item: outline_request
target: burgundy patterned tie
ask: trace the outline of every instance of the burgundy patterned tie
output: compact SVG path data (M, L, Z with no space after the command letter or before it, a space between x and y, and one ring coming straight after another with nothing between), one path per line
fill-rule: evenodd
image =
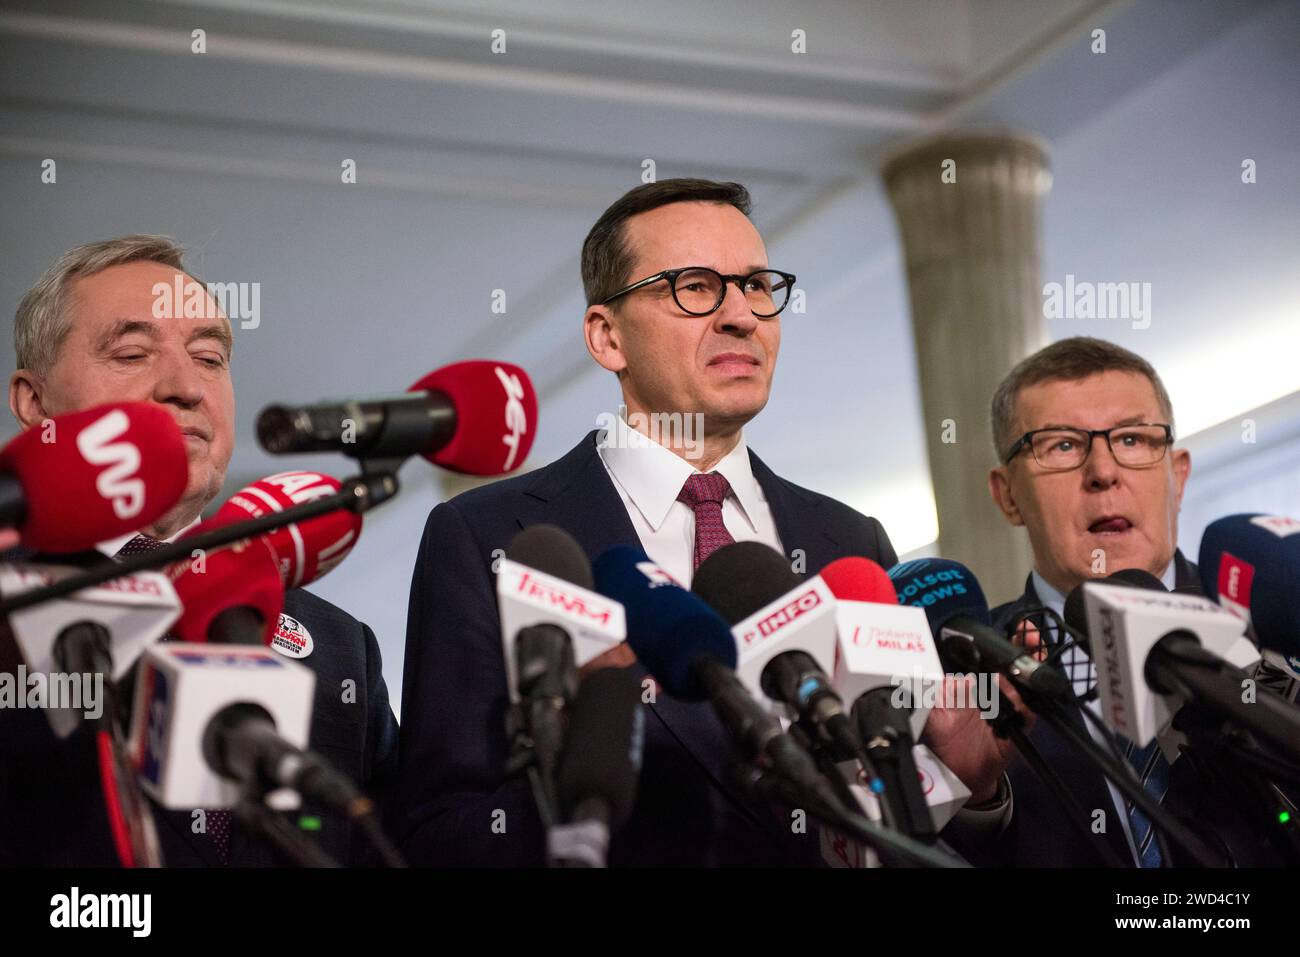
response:
M231 813L225 810L215 809L206 809L204 817L207 833L212 840L219 859L223 865L229 863L229 853ZM138 534L123 546L114 557L119 559L155 550L163 546L165 542L144 534ZM172 640L171 634L163 636L163 641Z
M677 499L692 508L695 518L694 568L698 569L699 565L719 548L735 541L724 525L722 515L722 503L731 489L725 477L717 472L704 474L696 473L689 477L680 492Z

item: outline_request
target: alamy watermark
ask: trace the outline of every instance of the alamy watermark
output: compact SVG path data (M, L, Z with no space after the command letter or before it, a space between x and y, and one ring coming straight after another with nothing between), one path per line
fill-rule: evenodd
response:
M891 695L891 705L896 708L912 709L919 707L932 710L936 708L951 709L977 708L983 720L995 720L1000 713L1000 687L997 675L990 673L978 673L966 676L956 676L954 680L940 680L925 676L917 668L910 679L899 675L892 676L891 683L894 689Z
M0 709L66 710L80 711L87 720L98 720L104 714L104 676L100 673L28 672L25 664L19 663L16 673L0 672Z
M671 449L682 449L686 460L694 460L702 457L704 450L704 413L660 412L647 413L639 412L628 413L626 405L620 404L617 413L602 412L596 416L596 428L602 431L597 444L600 448L645 447L652 441ZM623 419L629 428L617 429L617 419Z
M1044 300L1043 312L1046 319L1109 319L1130 320L1133 330L1148 329L1151 323L1151 282L1107 282L1077 281L1072 273L1066 275L1064 283L1050 282L1044 285L1042 293Z
M151 311L157 319L184 318L219 319L223 314L233 322L238 320L241 329L257 329L260 325L260 282L212 282L201 284L190 278L177 275L172 283L159 282L150 287L154 300Z

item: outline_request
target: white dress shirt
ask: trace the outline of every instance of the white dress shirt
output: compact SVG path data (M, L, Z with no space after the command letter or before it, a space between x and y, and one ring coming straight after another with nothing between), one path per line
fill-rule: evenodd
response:
M620 496L646 555L688 589L694 574L695 515L692 508L676 499L690 475L702 474L684 458L630 427L620 415L611 429L601 430L597 437L598 454ZM736 541L757 540L784 554L769 505L761 487L753 476L748 450L742 435L735 448L710 470L724 476L732 489L722 504L723 525Z

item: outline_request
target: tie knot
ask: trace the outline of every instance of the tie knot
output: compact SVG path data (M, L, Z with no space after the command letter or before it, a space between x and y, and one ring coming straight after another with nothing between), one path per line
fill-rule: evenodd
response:
M704 474L697 473L690 476L679 493L678 500L693 508L703 503L712 503L720 506L731 489L727 479L719 473L713 472Z

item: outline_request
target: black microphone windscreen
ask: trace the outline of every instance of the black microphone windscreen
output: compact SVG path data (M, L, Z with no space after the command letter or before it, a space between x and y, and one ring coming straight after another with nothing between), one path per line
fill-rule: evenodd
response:
M642 757L645 716L641 703L641 684L630 669L609 667L595 670L582 682L572 706L565 745L558 764L556 782L558 799L565 818L570 819L576 805L593 798L602 799L609 807L611 831L621 827L630 816L635 802Z
M506 550L506 557L512 561L587 589L593 590L593 577L590 563L582 548L572 536L564 530L552 524L539 524L528 527L515 535Z
M773 548L757 541L741 541L721 547L700 564L692 581L692 590L733 626L800 584L802 580L791 568L786 558Z
M1160 579L1145 570L1133 568L1119 570L1098 582L1102 583L1147 590L1164 591L1168 590ZM1064 620L1069 627L1085 635L1089 635L1083 583L1074 588L1066 598L1063 611Z

